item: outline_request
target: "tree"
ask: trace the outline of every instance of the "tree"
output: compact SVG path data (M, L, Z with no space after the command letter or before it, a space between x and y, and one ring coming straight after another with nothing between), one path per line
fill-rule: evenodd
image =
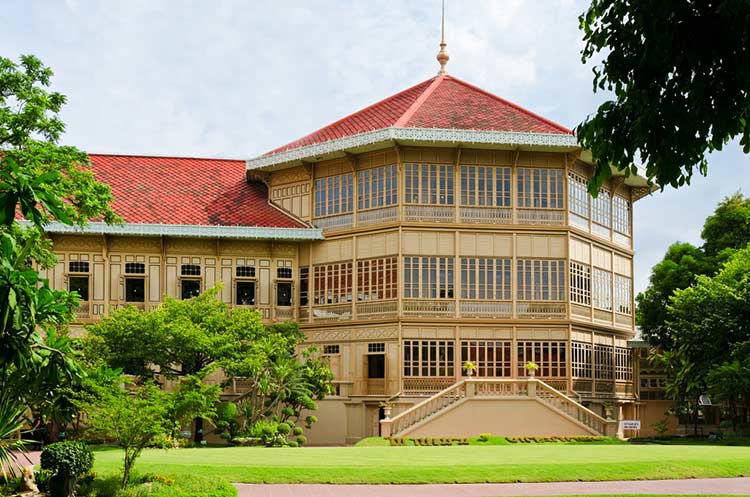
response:
M740 382L729 385L724 383L732 382L743 375L750 360L750 247L737 251L715 276L698 276L695 285L675 292L668 309L669 315L667 323L673 331L673 348L663 356L667 368L667 390L675 400L695 401L697 413L697 400L699 395L711 392L717 393L721 400L728 401L731 409L741 399L747 402L747 384Z
M109 390L101 400L87 406L88 417L87 422L93 432L114 440L124 449L122 488L127 488L133 466L144 448L157 436L167 435L170 431L170 402L166 393L152 383L147 383L136 388L134 392L118 387Z
M630 173L637 173L634 164L640 161L646 165L646 177L660 185L681 186L689 182L695 169L705 176L707 170L706 151L720 150L731 139L739 137L745 153L750 153L750 55L750 3L746 0L665 0L653 3L634 0L591 0L591 6L579 18L585 44L582 54L583 63L604 57L594 69L593 91L605 90L613 93L613 99L605 101L593 116L588 117L575 129L581 146L591 150L597 162L595 175L590 184L590 191L596 192L604 179L611 175L610 165Z
M637 295L636 323L641 327L643 337L653 345L669 349L672 345L672 332L666 323L668 316L667 307L675 290L686 288L693 284L698 275L714 273L714 263L707 258L701 249L690 244L677 242L669 247L663 259L653 267L648 286L644 292Z
M109 206L112 196L108 187L97 182L89 169L87 155L73 147L61 146L57 143L64 130L64 125L58 114L66 100L63 94L47 91L53 74L35 56L22 56L19 64L0 56L0 408L22 404L25 391L10 388L12 375L30 370L44 360L42 352L63 358L64 354L45 343L43 337L69 322L78 303L76 296L64 291L52 291L45 280L41 279L33 266L48 267L55 261L48 242L44 241L43 226L52 220L70 225L84 225L88 219L99 218L113 223L119 219ZM24 227L15 219L18 213L29 222Z
M669 350L673 345L672 332L667 323L669 316L667 307L674 292L694 285L699 275L714 275L736 250L746 247L750 240L750 198L744 198L738 193L722 200L717 206L713 214L706 219L702 232L704 243L702 247L696 247L687 243L676 243L670 246L661 262L653 267L648 286L644 292L637 295L636 323L641 327L643 335L651 344Z

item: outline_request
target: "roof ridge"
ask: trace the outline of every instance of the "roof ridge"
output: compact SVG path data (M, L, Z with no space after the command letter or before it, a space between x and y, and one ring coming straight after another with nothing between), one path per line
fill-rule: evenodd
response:
M451 75L446 75L445 78L450 79L464 86L479 92L515 109L530 116L569 134L574 134L573 130L542 116L519 105L495 94L481 88Z
M86 152L89 157L95 156L98 157L111 157L134 158L166 159L191 160L219 161L234 162L245 162L245 159L233 159L210 157L183 156L163 155L130 154L126 153L122 154L108 153L92 153Z
M403 90L382 99L372 104L362 108L354 112L348 114L333 122L327 124L285 145L276 148L263 154L264 155L269 155L283 151L285 147L304 139L309 136L319 132L325 129L331 128L351 118L352 117L390 101L394 100L406 93L409 92L422 85L437 78L437 76L421 81Z
M433 92L442 82L446 76L441 74L434 78L430 84L419 96L392 126L393 127L404 127L404 126Z

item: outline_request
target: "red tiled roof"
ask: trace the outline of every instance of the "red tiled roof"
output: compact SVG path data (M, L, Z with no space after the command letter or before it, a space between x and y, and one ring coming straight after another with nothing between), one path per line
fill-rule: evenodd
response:
M427 80L346 117L306 136L269 152L271 154L361 133L390 127L459 129L564 134L572 134L571 130L533 113L517 105L452 76L444 75Z
M112 209L128 223L158 223L163 224L245 226L299 228L305 225L269 204L266 186L260 183L248 183L245 178L245 161L238 160L130 156L90 154L90 160L93 172L97 180L110 185L115 199Z

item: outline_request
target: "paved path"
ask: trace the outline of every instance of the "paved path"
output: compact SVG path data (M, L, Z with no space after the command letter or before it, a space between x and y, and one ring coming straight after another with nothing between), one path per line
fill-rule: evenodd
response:
M465 497L575 495L596 494L687 494L695 495L722 494L750 495L750 478L733 478L731 479L705 479L671 480L591 482L476 484L415 485L363 485L287 484L235 484L239 491L239 497Z

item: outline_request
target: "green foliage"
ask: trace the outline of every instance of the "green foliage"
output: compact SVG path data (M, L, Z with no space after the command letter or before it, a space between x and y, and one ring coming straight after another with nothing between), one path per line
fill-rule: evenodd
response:
M479 435L478 440L481 442L486 442L490 440L491 434L489 433L484 433Z
M728 249L737 249L745 247L750 241L750 197L744 198L739 192L721 201L714 213L706 219L700 236L705 242L703 248L708 257L717 257L724 251Z
M283 422L278 424L277 428L277 432L282 435L287 435L289 434L291 430L290 426L286 423Z
M93 455L90 449L82 442L59 442L45 446L41 455L41 468L48 471L50 475L48 486L51 497L73 497L77 480L91 469L93 465Z
M0 402L0 475L4 481L16 475L16 463L25 450L25 442L17 436L24 424L23 417L25 409L23 406L17 406L9 402L3 403Z
M134 475L130 486L124 489L121 488L119 480L115 477L96 478L79 488L77 495L81 497L192 497L198 496L213 497L236 497L237 491L232 485L220 478L211 478L194 475L183 475L178 478L174 478L157 475L148 474L144 476Z
M302 446L306 444L307 442L307 437L303 435L300 435L296 437L296 443L300 446Z
M293 432L294 435L297 436L302 435L303 431L304 430L300 427L294 427Z
M513 443L522 443L526 444L535 443L591 443L604 442L608 441L607 437L597 436L554 436L550 437L544 436L534 436L532 437L505 437L508 442Z
M115 441L124 449L124 464L122 482L122 489L127 486L134 463L143 450L155 437L167 435L171 429L170 416L171 416L169 396L153 384L149 383L131 390L115 388L106 393L101 399L87 408L88 415L87 422L94 433Z
M577 127L576 132L582 148L591 150L597 161L596 175L590 184L590 191L597 192L602 180L611 175L610 164L629 173L637 172L634 164L640 161L646 165L646 176L661 185L681 186L689 182L695 169L705 175L707 171L706 151L719 150L733 137L740 137L745 153L750 152L750 61L750 3L744 0L719 0L711 2L696 0L664 0L657 2L643 2L636 0L591 0L591 5L580 18L585 44L582 54L583 62L603 60L594 68L593 90L613 92L614 98L603 103L596 112ZM696 42L696 33L701 33L700 42Z

